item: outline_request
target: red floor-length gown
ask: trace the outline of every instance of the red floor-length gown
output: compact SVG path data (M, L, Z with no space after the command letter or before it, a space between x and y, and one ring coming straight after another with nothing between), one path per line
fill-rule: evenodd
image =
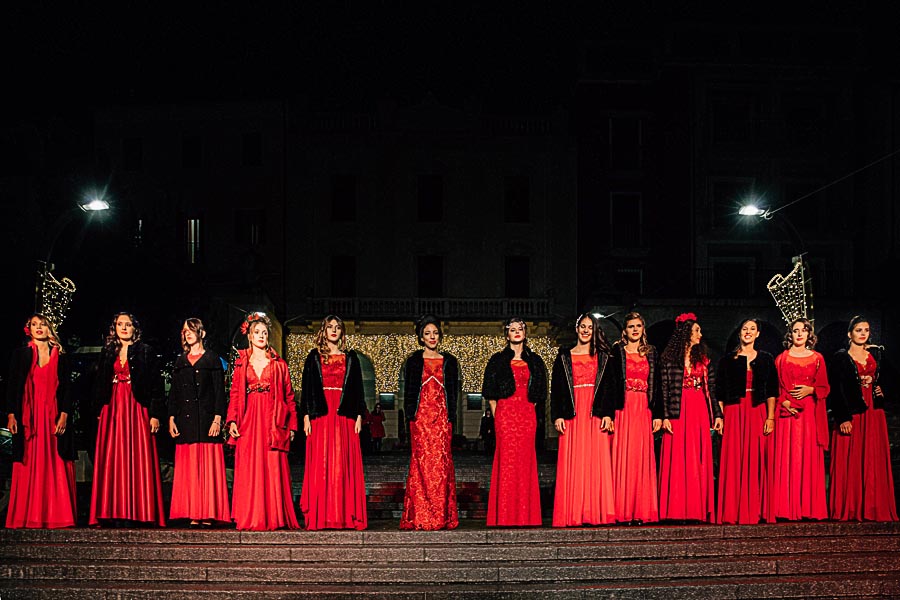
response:
M182 518L198 521L230 522L230 514L223 446L222 443L199 442L188 444L176 444L174 472L169 520ZM198 361L201 355L187 354L187 360L193 365Z
M762 435L767 413L766 402L753 406L752 392L753 384L752 370L748 369L746 373L746 392L739 403L724 405L724 429L719 466L719 501L717 523L757 524L762 521L771 522L775 520L771 510L771 492L774 469L772 463L774 455L774 435Z
M25 440L23 461L13 463L11 488L6 523L6 528L55 528L74 527L76 520L76 494L74 462L61 459L57 450L57 439L54 432L58 416L56 393L58 384L58 348L52 347L48 364L41 367L34 361L26 386L31 386L31 390L26 390L22 405L22 419L18 426Z
M403 513L400 522L400 529L410 530L414 529L423 530L455 529L458 525L455 473L451 450L452 426L448 419L443 377L443 358L425 358L420 400L415 420L410 421L411 458L405 493Z
M637 353L626 353L625 391L624 408L615 412L615 433L613 437L613 474L616 521L629 522L636 520L647 522L658 521L657 473L652 430L652 417L648 402L649 359Z
M294 509L287 452L272 449L270 445L270 432L273 426L274 417L273 366L276 362L271 359L259 377L251 364L246 367L246 382L248 390L246 398L246 410L242 418L238 437L235 444L235 459L232 506L232 519L239 530L259 530L298 529L299 525Z
M774 517L789 520L812 519L825 520L828 516L824 460L824 451L828 445L827 417L825 413L825 399L829 391L824 360L818 352L806 357L793 357L786 350L776 359L781 391L778 399L773 480L773 505ZM786 392L798 384L816 387L816 393L799 400L792 399ZM780 405L786 399L790 399L792 408L801 411L794 417Z
M861 386L862 395L867 407L865 412L851 416L852 429L850 435L842 435L839 430L833 431L831 455L830 515L832 519L846 521L851 520L898 521L894 489L887 425L884 410L873 407L873 385ZM875 376L876 360L869 354L865 366L853 360L860 376Z
M615 521L615 508L612 473L611 436L600 429L601 419L592 414L597 367L597 356L571 354L574 391L575 417L565 421L565 433L559 436L558 456L553 517L551 522L554 527L578 526L586 524L607 524Z
M359 437L355 430L355 420L337 414L341 396L346 366L345 355L331 355L327 364L322 356L322 381L328 409L327 415L311 420L311 435L307 439L304 478L300 505L307 529L353 529L362 530L367 527L366 494Z
M511 360L511 366L516 386L513 396L498 401L495 416L496 442L489 495L487 521L487 526L536 526L541 524L541 513L535 444L535 437L537 425L535 407L528 399L527 390L529 375L527 363L521 360Z
M116 358L114 365L114 379L111 401L101 409L96 443L95 464L89 524L98 525L100 519L116 519L155 523L161 526L165 524L160 470L155 436L151 435L148 409L136 401L131 388L129 363Z
M715 514L712 443L710 429L710 416L705 389L706 364L696 364L690 370L685 368L680 417L670 420L673 434L664 433L661 449L659 480L660 484L659 519L714 521Z

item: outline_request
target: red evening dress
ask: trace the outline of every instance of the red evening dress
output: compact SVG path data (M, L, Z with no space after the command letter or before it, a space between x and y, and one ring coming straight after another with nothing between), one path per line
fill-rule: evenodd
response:
M57 450L57 438L54 432L59 414L56 397L58 382L58 348L52 347L48 364L38 367L36 355L28 378L22 404L22 417L19 427L25 438L25 447L23 461L13 463L11 488L6 523L6 528L55 528L74 527L76 520L76 494L74 462L61 459ZM69 427L73 416L69 415Z
M715 515L712 443L710 429L710 410L707 400L706 381L707 366L699 362L684 372L680 414L679 418L670 419L673 433L664 433L661 448L659 481L660 485L659 518L664 519L706 521L713 522Z
M117 358L114 363L114 378L111 401L102 408L100 413L95 455L95 464L89 524L98 525L100 519L116 519L155 523L161 526L165 525L159 461L155 437L151 434L148 409L137 402L132 392L129 363Z
M612 474L611 436L600 429L601 419L592 414L597 367L597 358L588 354L571 354L575 410L575 417L565 421L565 433L559 436L559 441L554 506L552 525L556 527L579 526L587 524L607 524L615 521L615 509Z
M413 530L455 529L458 525L455 474L451 448L452 426L448 419L445 392L443 382L443 358L425 358L420 399L415 419L410 424L411 457L400 529Z
M340 402L346 367L345 355L331 355L327 364L322 356L321 363L323 387L329 413L311 421L311 433L307 439L304 478L300 504L307 529L353 529L362 530L367 527L366 494L359 436L355 431L355 420L337 414Z
M898 521L894 490L887 425L884 410L873 407L873 385L862 385L861 391L868 410L851 416L852 429L850 435L841 434L839 430L834 430L832 438L831 462L830 515L832 519L846 521L851 520ZM874 376L876 371L876 360L869 354L864 366L854 360L859 376Z
M645 522L658 521L657 473L652 428L652 417L648 402L649 359L637 353L626 353L625 390L624 408L615 412L615 432L613 436L613 474L616 520L620 522L640 521Z
M270 439L274 418L273 366L276 361L270 360L260 376L251 365L247 365L246 372L247 395L245 412L242 418L239 431L240 437L236 438L232 509L232 518L238 530L254 530L299 529L299 524L294 509L287 452L271 448Z
M767 413L766 402L753 406L752 392L753 384L752 370L747 369L745 393L739 403L724 405L724 427L720 459L718 523L739 524L756 524L762 521L771 522L775 520L771 510L771 493L774 470L772 463L774 455L774 435L762 435Z
M791 520L828 518L824 458L824 451L828 445L828 430L825 400L829 392L824 358L817 351L807 357L793 357L786 350L776 360L781 393L778 399L776 412L773 501L774 518ZM816 388L815 393L799 400L793 399L787 392L796 385L807 385ZM783 400L790 400L792 408L801 411L794 417L782 405Z
M495 417L496 443L489 495L487 521L487 526L541 526L541 511L535 445L535 437L537 426L535 407L528 399L527 387L530 374L526 361L512 359L511 366L515 382L515 392L508 398L498 400Z

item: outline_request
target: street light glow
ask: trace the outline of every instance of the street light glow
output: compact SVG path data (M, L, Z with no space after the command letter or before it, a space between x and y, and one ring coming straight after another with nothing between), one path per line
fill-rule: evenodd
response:
M765 215L766 211L760 208L753 204L749 204L740 207L739 214L745 216L761 216Z
M83 211L87 212L100 211L104 211L109 209L110 205L107 201L100 198L93 198L86 202L80 203L79 206Z

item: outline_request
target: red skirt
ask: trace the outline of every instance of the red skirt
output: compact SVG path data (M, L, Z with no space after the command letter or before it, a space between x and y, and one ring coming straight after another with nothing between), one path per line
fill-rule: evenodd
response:
M818 443L815 404L810 402L807 409L794 416L780 416L776 419L773 486L772 496L774 517L788 520L813 519L821 520L828 518L824 460L824 448Z
M715 515L712 445L708 409L704 393L701 389L685 388L682 393L680 419L670 419L673 434L665 433L662 441L659 478L660 483L659 518L664 519L706 521L713 522Z
M191 444L176 444L175 463L169 519L189 519L197 521L216 521L226 523L230 522L230 514L223 448L221 443L195 443Z
M724 429L720 459L719 480L719 502L717 523L757 524L762 521L775 522L770 505L774 469L771 463L774 453L774 433L767 436L762 434L767 414L767 408L764 402L754 407L752 403L752 394L748 392L739 403L726 405L724 409Z
M101 409L95 453L95 463L89 525L99 525L99 519L120 519L165 525L160 469L155 437L150 432L148 410L137 402L132 393L130 383L114 383L112 401Z
M535 445L535 437L537 425L534 405L522 398L515 396L498 401L495 422L497 443L494 457L489 495L487 521L487 526L538 526L542 523Z
M657 489L657 477L652 428L652 418L648 403L646 392L626 390L624 408L615 412L615 433L613 437L613 476L616 520L620 522L629 522L635 520L646 522L653 522L659 520Z

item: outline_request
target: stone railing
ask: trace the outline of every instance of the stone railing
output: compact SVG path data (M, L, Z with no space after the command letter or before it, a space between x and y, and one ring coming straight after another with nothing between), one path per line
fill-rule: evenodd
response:
M501 319L514 315L529 319L545 319L550 317L550 299L512 298L315 298L308 301L308 314L315 317L330 313L350 318L409 319L425 314L435 314L444 319L477 319L492 318Z

